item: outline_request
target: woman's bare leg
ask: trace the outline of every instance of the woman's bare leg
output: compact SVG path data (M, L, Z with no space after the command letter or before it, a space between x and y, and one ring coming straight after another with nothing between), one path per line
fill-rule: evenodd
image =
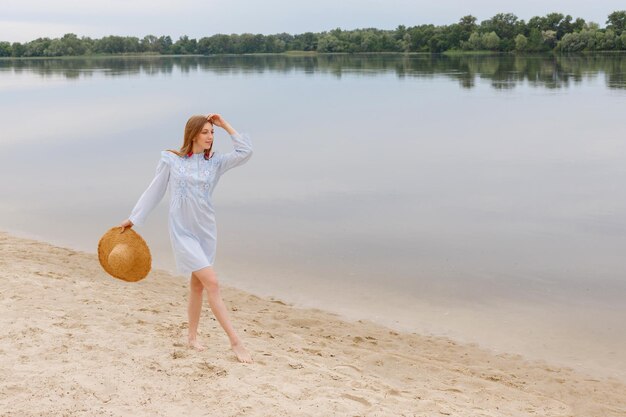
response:
M200 350L204 350L204 348L197 340L197 331L202 308L202 303L204 286L200 280L192 274L190 281L190 286L188 310L188 320L189 324L188 341L189 346Z
M226 333L230 341L231 347L235 353L239 361L247 363L253 362L251 356L244 346L231 324L226 307L221 297L219 285L216 275L212 267L207 267L193 273L204 286L207 291L209 304L214 315Z

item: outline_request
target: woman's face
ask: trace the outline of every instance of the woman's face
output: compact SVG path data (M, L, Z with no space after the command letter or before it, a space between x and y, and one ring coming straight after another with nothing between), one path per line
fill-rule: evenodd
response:
M202 129L195 139L195 142L205 150L211 148L213 140L213 136L214 132L213 125L207 121Z

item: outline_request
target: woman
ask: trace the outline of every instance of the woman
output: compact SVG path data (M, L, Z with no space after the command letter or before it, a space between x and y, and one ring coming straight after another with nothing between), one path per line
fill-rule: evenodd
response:
M249 135L240 135L218 114L210 114L206 116L191 116L185 127L183 144L179 151L170 150L162 151L154 179L140 198L128 219L120 224L121 233L134 225L141 226L149 214L164 196L166 189L170 184L169 232L178 272L191 275L188 311L189 325L188 340L189 346L199 350L205 349L197 340L197 332L202 306L203 290L206 289L211 310L228 336L231 346L239 361L247 363L253 362L251 356L244 346L231 324L223 301L221 297L217 278L212 266L215 259L217 233L214 208L212 202L212 193L221 175L228 170L244 163L251 157L252 149ZM230 135L234 143L234 150L225 154L211 153L214 136L214 125L225 129Z

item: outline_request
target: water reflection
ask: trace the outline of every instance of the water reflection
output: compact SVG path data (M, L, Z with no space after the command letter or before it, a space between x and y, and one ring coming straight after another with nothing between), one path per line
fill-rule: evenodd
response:
M223 177L214 196L220 231L217 266L225 282L254 292L422 331L445 330L509 350L532 351L543 346L573 363L609 357L612 369L625 363L626 271L622 250L626 245L626 193L626 126L623 122L624 55L536 56L380 55L180 57L0 60L0 127L0 230L24 231L55 243L93 252L100 234L126 216L152 178L160 150L179 146L184 122L191 113L219 110L239 129L251 132L256 153L249 163ZM140 231L151 246L155 266L174 269L167 227L167 204L163 202ZM216 150L229 151L232 145L224 132L217 130ZM564 346L553 341L558 329L565 329Z
M617 89L626 89L626 53L605 53L607 54L518 56L512 55L462 55L456 56L421 54L349 54L301 56L271 55L167 57L107 57L52 59L0 59L0 71L12 71L16 73L27 71L42 75L61 75L69 79L92 76L95 72L114 77L124 75L167 75L176 71L183 73L206 71L218 74L255 73L275 72L279 73L302 72L307 74L326 73L339 77L346 74L359 74L363 76L372 76L393 73L398 77L430 77L439 76L458 81L463 88L474 88L477 78L490 80L493 88L500 90L510 89L521 83L527 82L533 86L555 89L568 87L574 83L579 83L585 78L594 78L604 73L607 87Z

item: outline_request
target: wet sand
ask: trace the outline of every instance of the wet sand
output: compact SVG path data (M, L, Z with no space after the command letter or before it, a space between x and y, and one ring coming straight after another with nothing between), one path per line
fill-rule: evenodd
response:
M254 364L239 364L230 349L225 335L205 302L199 334L207 349L200 353L185 346L187 280L156 269L143 281L132 284L112 279L100 268L95 254L77 251L0 232L0 361L0 415L21 416L46 415L133 415L137 416L206 415L240 416L291 415L411 416L426 415L498 416L626 416L626 384L615 378L593 376L575 369L507 353L495 353L480 347L446 338L397 331L365 320L350 321L323 310L297 308L278 299L264 298L222 284L222 294L236 328L254 357Z

